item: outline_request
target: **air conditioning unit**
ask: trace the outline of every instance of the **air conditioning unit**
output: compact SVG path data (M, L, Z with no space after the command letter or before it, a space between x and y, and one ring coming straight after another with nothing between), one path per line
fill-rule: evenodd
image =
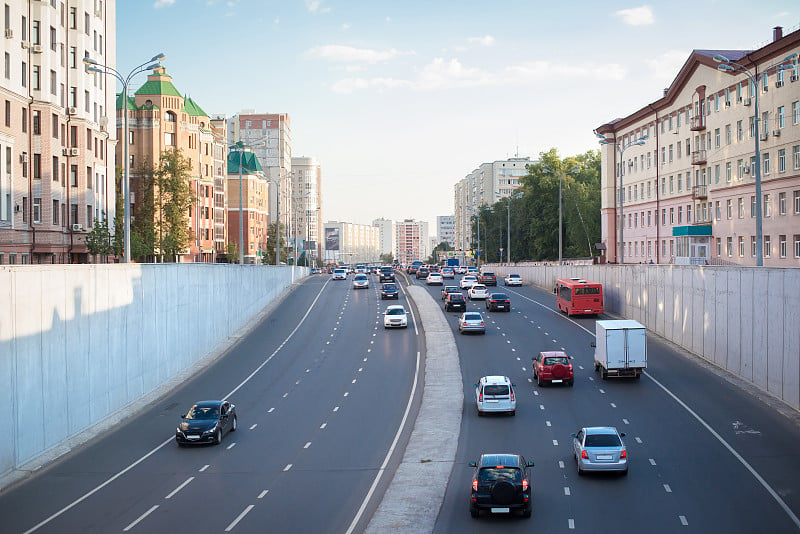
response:
M65 156L69 156L70 154L70 149L68 148L63 148L62 151L62 155Z
M6 29L5 30L5 38L9 39L13 38L13 29L9 28L8 28Z
M725 107L731 107L731 102L730 100L726 100L725 103Z
M23 164L28 162L28 158L27 154L23 153L24 154L20 154L19 159L20 163L24 163Z
M100 130L102 131L106 131L108 126L108 117L103 116L105 117L100 117L99 122Z
M751 98L744 98L743 103L744 106L750 106L751 104Z
M779 137L781 132L780 129L775 129L777 130L773 130L772 135L775 137Z
M776 80L775 87L778 88L783 87L784 83L782 80L778 80L777 82Z
M80 148L70 148L70 156L78 156L80 152L79 149Z
M22 48L25 49L29 48L30 46L30 42L25 40L24 40L20 42Z
M766 141L768 138L768 132L764 131L765 132L761 132L760 136L760 140L762 141Z
M750 167L748 166L744 166L743 169L743 173L745 174L749 174L750 172Z
M77 113L77 108L75 107L68 107L67 110L67 114L70 115L76 115Z
M790 81L793 82L797 81L798 79L798 75L796 74L792 74L790 77Z
M42 51L42 45L38 44L33 44L35 45L32 45L31 49L33 53L41 53Z
M75 231L83 231L83 226L80 224L72 224L72 230Z

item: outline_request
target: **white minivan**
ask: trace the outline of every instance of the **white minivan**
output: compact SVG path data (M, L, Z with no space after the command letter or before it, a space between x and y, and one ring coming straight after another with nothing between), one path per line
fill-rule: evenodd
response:
M507 413L514 417L516 409L516 402L515 398L514 385L507 376L486 376L481 378L475 386L476 403L479 416L492 412Z

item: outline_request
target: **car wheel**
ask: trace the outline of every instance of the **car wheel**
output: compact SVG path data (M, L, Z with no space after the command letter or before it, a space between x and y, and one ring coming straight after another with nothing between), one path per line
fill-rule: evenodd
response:
M238 424L236 415L234 416L232 421L231 432L235 432L237 429L237 424Z
M628 475L628 469L626 469L620 473L620 476L624 477Z
M540 375L538 375L536 376L537 384L540 388L541 387L543 386L543 382Z
M484 413L480 410L478 410L478 415L479 417L483 417L484 415Z
M479 518L480 514L480 510L476 508L472 508L471 506L470 511L470 513L471 517L475 519Z
M602 372L601 376L603 380L607 380L608 376L608 374L607 370L603 369Z
M513 410L509 412L509 415L513 417L514 416L516 415L516 411L514 410Z
M222 436L221 431L220 429L217 429L214 436L214 443L218 445L219 444L220 444L222 440Z
M176 439L176 442L179 447L183 447L186 445L180 441Z

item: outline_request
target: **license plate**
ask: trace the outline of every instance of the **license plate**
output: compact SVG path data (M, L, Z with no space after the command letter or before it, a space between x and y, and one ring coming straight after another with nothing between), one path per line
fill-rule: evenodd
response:
M497 403L500 401L496 400L488 400L488 398L486 402L491 403Z
M561 379L554 379L553 378L552 383L562 383L563 380Z
M200 439L200 436L198 435L188 435L185 437L189 440L196 440Z
M490 509L492 513L510 513L510 508L494 508L494 507Z
M614 456L610 455L597 455L597 460L612 460Z
M503 305L498 305L497 308L499 309L503 309L506 307Z

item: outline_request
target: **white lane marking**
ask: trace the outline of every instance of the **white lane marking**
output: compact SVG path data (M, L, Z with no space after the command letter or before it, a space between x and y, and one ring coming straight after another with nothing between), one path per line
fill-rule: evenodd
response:
M590 382L591 381L594 381L594 378L593 377L589 377Z
M680 521L683 526L688 526L688 522L685 516L681 515L680 514L679 519Z
M344 394L344 398L345 397L349 396L349 392L345 392Z
M326 344L329 345L330 343L330 341L326 341Z
M327 425L327 423L322 423L319 428L321 429L325 429Z
M258 496L258 497L256 498L261 499L268 494L269 490L263 490Z
M615 403L610 403L610 405L612 408L616 408L617 407Z
M304 447L302 448L307 449L311 446L311 442L307 442L304 446Z
M534 396L538 396L539 395L538 391L534 390Z
M257 423L252 425L250 425L252 426L248 428L251 430L252 430L256 428L257 427Z
M135 520L123 529L124 533L128 531L135 527L135 526L149 515L159 507L159 505L154 505Z
M352 534L365 510L387 466L407 421L417 386L421 353L417 351L416 365L412 387L405 411L397 432L384 460L374 480L357 513L345 534ZM416 321L415 323L415 331L416 329Z
M555 343L557 342L556 339L552 339L552 342Z
M585 368L581 365L578 366L580 370L582 370Z
M543 404L540 404L540 410L544 410L545 408Z
M339 406L335 406L337 407L334 407L333 412L338 412L339 408Z
M368 349L367 352L370 353L372 349ZM366 358L363 360L366 361Z
M255 506L251 504L246 507L226 528L225 531L228 532L232 530Z
M663 486L665 490L667 493L671 493L672 491L669 485L667 484L663 484Z
M229 450L236 446L236 442L234 442L232 443L225 448L228 450Z
M634 438L637 443L641 444L642 442L641 438L640 437L636 437Z
M652 466L656 466L657 465L655 460L651 458L650 457L649 461Z
M511 352L516 352L516 349L514 348L510 349L513 351Z
M195 477L191 476L193 477L190 477L175 489L166 496L165 499L169 499L171 498L187 485L192 481L193 481Z
M267 413L271 413L276 409L273 407L269 409Z
M363 371L363 367L360 367L358 370L358 372L362 372Z
M565 467L565 465L563 461L560 461L558 462L559 468L564 469Z
M522 367L522 371L527 371L526 367Z
M517 362L518 361L521 361L520 357L516 357Z
M605 394L605 390L603 389L599 389L599 391L601 394Z
M561 349L562 351L566 351L565 347L562 346Z
M564 487L564 492L565 496L569 496L571 495L569 487Z
M289 393L288 392L283 394L283 398L289 397L288 396Z
M552 440L554 446L558 446L558 441L555 439Z
M575 526L574 519L569 518L571 519L568 520L568 528L571 529L575 529Z
M547 337L549 334L548 332L544 332L544 333Z
M550 422L549 420L545 422L547 427L551 427L552 426L551 424L551 420Z
M199 472L203 472L207 470L210 466L208 463L201 468L200 467Z
M284 467L283 472L289 471L292 468L293 464L289 463Z
M354 378L351 382L351 384L355 384L357 380L355 379Z
M505 333L501 333L502 336L506 336L506 334ZM498 329L500 328L499 326Z
M529 383L532 383L532 378L529 378L527 379Z
M295 383L295 385L299 385L300 381L301 380L297 380Z
M623 423L627 425L629 424L629 421L627 419L623 418Z

